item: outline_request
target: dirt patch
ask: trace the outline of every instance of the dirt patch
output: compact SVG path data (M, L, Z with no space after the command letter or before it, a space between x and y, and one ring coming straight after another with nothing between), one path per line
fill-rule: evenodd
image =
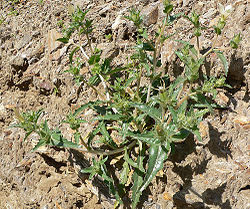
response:
M135 6L147 15L152 13L152 17L146 20L150 30L156 28L155 22L160 22L162 15L162 1L110 1L90 0L86 1L48 0L44 1L30 0L12 6L10 1L0 1L1 14L5 15L13 6L19 15L8 15L4 23L0 25L0 146L0 208L113 208L114 198L108 194L108 190L101 180L97 178L90 182L87 175L79 173L80 169L89 166L89 157L75 151L62 149L48 148L41 149L37 152L30 152L36 141L35 135L31 140L24 141L24 132L19 129L8 127L16 122L12 108L17 107L23 111L44 109L45 113L42 117L47 119L50 127L56 127L65 117L69 111L84 103L98 96L85 86L77 86L70 75L63 73L68 67L68 54L70 46L65 47L54 40L61 35L62 21L68 23L69 4L83 8L90 8L89 17L94 20L95 30L94 43L104 50L103 57L114 57L114 64L118 66L123 63L127 56L124 52L131 45L134 38L134 28L120 17L128 13L129 9ZM229 73L226 81L234 88L221 91L217 101L227 106L227 110L217 110L213 115L208 117L202 125L203 143L198 142L192 137L183 143L175 145L175 150L165 164L163 172L156 177L143 196L141 207L146 208L249 208L249 153L250 149L249 140L249 122L250 118L249 89L250 84L249 57L250 48L249 41L249 27L250 7L248 1L220 1L219 2L234 5L235 9L229 19L225 29L226 33L222 39L218 41L218 46L226 46L235 33L241 32L242 40L239 50L226 51L226 55L230 62ZM201 15L201 19L206 26L211 25L218 15L216 1L204 1L181 0L173 2L177 7L176 12L190 13L194 8ZM167 72L174 77L180 73L179 61L173 52L167 49L177 49L178 45L170 41L164 46L166 50L162 54L162 60L165 64ZM180 19L170 30L174 32L178 31L178 38L184 40L190 40L191 36L190 25L185 19ZM207 62L207 68L211 70L211 74L218 75L223 70L222 66L211 57ZM214 38L209 32L200 38L205 52ZM66 124L61 129L66 138L70 138L71 134ZM105 36L112 33L112 40L108 42ZM82 127L83 132L88 130L92 127L88 125ZM154 20L156 12L159 18Z

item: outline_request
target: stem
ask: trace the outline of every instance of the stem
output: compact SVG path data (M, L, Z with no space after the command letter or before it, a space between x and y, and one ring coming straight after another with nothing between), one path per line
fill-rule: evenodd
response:
M85 142L81 135L80 136L80 140L84 147L88 150L89 150L89 147L88 146Z
M136 93L138 98L139 98L139 90L141 81L142 71L142 66L139 71L139 76L137 82L137 89Z
M101 150L89 150L91 149L84 150L81 148L71 148L71 149L79 151L83 153L89 153L99 155L107 155L105 156L109 155L107 156L112 155L114 155L125 151L125 149L129 149L136 145L136 141L131 142L129 145L128 145L118 149L106 152L107 151Z
M176 109L180 107L181 104L191 96L190 92L192 88L192 84L190 84L188 90L187 91L187 95L182 98L177 104ZM182 92L184 89L184 88L182 88ZM186 81L184 84L186 85ZM184 85L182 86L184 87Z
M199 38L200 37L196 36L197 48L198 48L197 52L198 50L198 60L200 57L200 47Z
M153 72L152 72L153 74L156 68L157 63L157 59L161 50L163 43L158 47L159 44L161 40L161 38L165 30L166 25L168 17L168 14L167 17L165 19L161 28L161 31L157 39L156 38L155 47L153 58ZM146 102L148 102L150 97L151 90L152 84L152 79L150 79L150 81L147 93L147 97Z
M139 75L137 81L137 82L136 97L139 98L140 98L139 95L139 90L141 81L142 71L142 66L139 70ZM138 108L135 108L135 119L137 116L138 112Z
M211 49L204 54L203 57L204 58L214 50L215 46L216 43L218 39L218 35L216 35L216 38L213 44L212 45Z
M164 107L162 107L162 124L164 121L164 119L166 111Z
M86 33L86 35L88 43L89 46L91 51L91 55L95 54L94 53L92 46L91 40L90 39L88 33Z
M190 90L191 92L191 87L192 85L190 84L187 95L180 100L177 104L175 108L175 109L179 108L182 103L189 98L190 95L189 94ZM184 81L182 88L177 97L177 102L180 98L180 97L184 90L186 86L187 82L188 81ZM169 125L172 119L172 115L170 115L167 121L167 125Z
M106 93L106 97L107 101L110 101L110 96L107 86L103 77L100 73L99 76L101 80L101 82L103 86ZM117 109L116 108L112 108L112 109L116 115L117 112L118 113Z
M87 55L81 45L80 48L80 49L83 54L87 60L88 59L89 59L88 55Z
M84 83L90 88L91 88L103 99L106 97L101 93L93 86L88 84L88 83L83 77L83 81L82 79L83 83Z
M103 86L106 93L106 98L109 102L110 100L110 94L109 94L107 86L103 77L100 73L99 76L101 80L101 82Z

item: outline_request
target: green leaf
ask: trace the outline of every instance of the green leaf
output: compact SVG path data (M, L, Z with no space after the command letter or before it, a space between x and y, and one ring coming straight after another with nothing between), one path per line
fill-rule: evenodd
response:
M165 7L164 8L163 12L168 15L173 11L173 5L171 4L167 4L163 6Z
M143 183L143 179L145 170L144 171L143 161L145 157L145 148L143 148L140 152L138 158L137 157L137 162L138 168L135 168L134 173L132 177L133 181L133 185L131 189L133 193L132 194L132 209L135 209L137 204L139 201L140 197L142 193L140 190L140 186L141 187Z
M98 121L106 120L116 121L119 120L117 121L125 119L127 117L124 115L117 114L114 114L110 115L98 116L93 119L93 121L98 120L100 120Z
M181 142L184 141L189 135L190 133L191 132L185 129L181 129L178 133L172 136L172 141L175 142Z
M134 107L145 113L155 120L155 121L160 122L161 120L161 109L157 109L153 107L149 107L148 105L137 103L133 103L129 104L133 107Z
M133 161L133 160L129 158L127 151L127 149L125 149L124 158L125 161L133 167L135 168L139 168L138 167L137 163Z
M175 123L179 122L177 121L178 119L177 115L177 111L171 106L169 106L169 110L171 113L174 123Z
M116 73L121 72L126 70L126 67L123 68L123 67L119 68L115 68L114 70L111 70L105 73L105 75L112 75Z
M221 60L225 70L225 74L227 77L229 67L228 62L224 55L223 56L223 52L215 50L214 50L220 60Z
M91 144L91 143L94 138L100 131L102 126L103 126L104 122L105 121L101 121L95 129L89 134L88 141L88 145L90 148Z
M168 25L174 24L172 23L179 17L183 16L185 14L182 12L180 13L178 13L173 15L169 15L169 16L167 21Z
M156 50L152 47L153 46L148 43L143 43L138 45L134 48L136 48L142 50L149 51L153 51Z
M101 81L100 77L98 77L100 76L96 74L96 75L90 77L89 81L89 85L97 86Z
M98 100L93 102L92 101L87 103L83 105L79 108L76 110L75 111L73 114L73 116L77 116L79 114L84 110L88 108L90 108L94 109L95 106L99 106L107 102Z
M194 107L204 107L202 108L206 107L211 111L209 112L213 112L212 103L208 101L206 97L202 94L197 94L189 97L197 102L194 105Z
M152 145L159 144L159 140L156 139L154 133L152 132L142 133L144 134L135 133L128 131L127 134L128 137L132 137L133 138L149 144Z
M39 141L36 146L32 149L32 151L36 151L38 148L47 144L47 141L45 140L39 140Z
M116 143L115 143L107 130L106 125L105 123L101 123L100 128L100 133L104 136L105 142L111 145L112 147L117 148L117 147Z
M100 166L100 170L103 172L100 174L99 175L104 179L104 183L108 186L110 191L115 197L117 201L121 204L123 203L121 198L119 194L119 191L115 188L113 180L109 175L105 164L101 164ZM103 159L106 161L107 158Z
M166 160L171 149L170 144L166 142L166 146L162 145L163 144L156 145L152 145L149 150L148 171L147 169L146 175L142 184L139 189L139 192L143 192L147 187L158 172L160 170L163 168L163 164L165 160Z
M198 128L197 128L193 130L192 129L192 133L196 136L199 141L202 141L202 137L201 136Z
M60 38L55 41L57 41L61 42L65 44L67 44L69 41L69 39L65 37L61 38Z
M90 167L82 169L81 170L80 172L83 173L92 173L94 168L95 167L91 166Z
M68 139L63 138L61 135L57 134L52 134L51 137L52 139L50 143L49 144L53 146L68 148L79 148L79 145L67 140Z
M77 131L74 133L74 139L77 145L78 144L79 144L81 134Z
M73 61L73 57L74 53L78 51L80 48L81 47L75 47L72 51L69 56L70 63L74 62Z
M29 136L31 136L29 135L33 133L33 131L30 131L26 133L24 138L24 142L28 137Z
M124 185L127 183L128 179L128 175L130 171L128 162L125 161L123 164L123 169L120 175L120 182L123 186Z
M98 55L93 55L89 58L88 62L90 66L91 65L98 63L100 60L100 54L96 54Z

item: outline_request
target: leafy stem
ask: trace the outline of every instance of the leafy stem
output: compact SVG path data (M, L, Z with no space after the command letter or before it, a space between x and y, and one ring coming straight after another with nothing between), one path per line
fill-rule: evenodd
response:
M166 27L168 18L169 16L169 14L167 14L167 15L164 19L164 21L160 31L160 33L155 42L155 45L153 57L153 66L152 73L154 76L155 69L156 71L157 61L162 48L164 42L161 42L161 39ZM146 102L148 103L150 98L151 90L153 79L154 78L150 78L150 82L148 88Z
M108 156L118 154L123 152L127 149L129 149L133 148L136 144L137 143L136 140L135 140L130 143L130 144L120 148L110 151L106 152L108 151L100 150L90 150L88 147L87 150L83 150L82 148L73 148L71 149L77 150L83 153L89 153L93 154L98 155ZM86 148L85 145L84 147Z

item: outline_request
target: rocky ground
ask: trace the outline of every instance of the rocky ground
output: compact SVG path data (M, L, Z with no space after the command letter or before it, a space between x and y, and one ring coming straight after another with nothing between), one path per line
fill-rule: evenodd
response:
M151 30L162 20L162 1L144 0L113 1L108 0L23 0L13 6L18 15L8 15L13 1L1 0L0 5L0 18L7 17L0 26L0 167L0 208L55 208L59 209L78 208L113 208L114 199L108 194L107 189L98 178L90 182L87 175L79 174L79 169L88 166L88 156L83 156L77 152L63 149L47 148L42 149L37 152L30 152L36 141L35 137L24 141L24 131L10 126L16 122L13 109L18 108L22 111L43 109L46 113L42 116L48 120L50 127L56 127L65 117L69 111L97 96L85 86L80 90L69 74L62 73L68 68L68 53L71 49L69 45L64 46L55 40L61 36L62 28L62 23L67 24L69 20L69 5L78 6L82 8L89 8L89 18L94 19L95 30L92 38L95 45L103 50L103 57L114 57L114 64L119 65L123 63L126 58L125 50L132 44L134 30L130 23L124 20L121 16L128 14L129 9L133 7L140 9L147 18L145 22ZM229 42L235 33L241 33L242 41L238 50L224 51L229 61L229 73L226 81L234 88L222 90L217 97L218 102L229 107L225 110L217 110L202 123L201 130L204 139L203 143L197 143L195 139L191 137L183 143L177 145L175 151L164 165L164 169L154 180L145 194L140 207L160 209L171 208L228 208L245 209L250 208L249 162L250 148L249 142L250 116L249 89L250 83L249 56L250 46L249 42L250 26L250 4L248 0L198 0L175 0L176 12L190 13L194 8L200 15L202 23L211 28L219 14L217 3L232 4L235 9L229 17L223 37L217 41L218 46L227 47ZM179 47L170 40L164 47L162 58L170 75L174 77L178 70L176 66L179 62L173 51ZM184 19L179 19L170 31L179 31L178 38L184 40L192 39L189 23ZM222 66L211 57L207 64L213 74L217 74L222 70ZM206 51L214 37L208 32L201 37L201 43ZM71 134L66 125L60 127L67 136ZM104 36L112 33L112 40L108 41ZM91 128L86 125L83 130ZM88 73L83 69L83 73Z

